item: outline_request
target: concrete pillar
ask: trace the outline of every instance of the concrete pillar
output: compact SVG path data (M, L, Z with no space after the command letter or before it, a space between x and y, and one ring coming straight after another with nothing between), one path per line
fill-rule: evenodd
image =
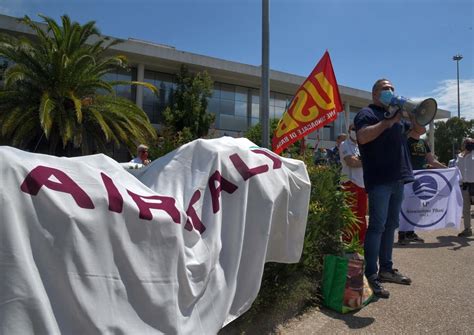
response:
M428 139L431 150L434 155L435 150L434 133L435 128L434 127L434 121L431 121L429 125L429 130Z
M139 108L143 108L143 86L137 85L136 88L136 104ZM137 68L137 81L142 82L144 81L144 74L145 68L144 64L140 63Z
M350 125L350 104L349 102L345 102L344 105L344 114L345 128L343 132L346 133L347 133L349 125Z

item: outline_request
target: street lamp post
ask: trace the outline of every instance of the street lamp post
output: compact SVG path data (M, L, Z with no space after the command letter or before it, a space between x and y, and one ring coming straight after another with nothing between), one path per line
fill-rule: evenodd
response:
M262 64L261 89L260 110L262 129L262 147L266 148L270 148L269 141L269 103L270 91L269 58L269 36L270 32L269 13L269 0L262 0Z
M453 60L456 61L457 65L457 92L458 110L458 118L460 118L460 97L459 80L459 61L462 60L463 56L459 54L458 54L454 56L453 55Z

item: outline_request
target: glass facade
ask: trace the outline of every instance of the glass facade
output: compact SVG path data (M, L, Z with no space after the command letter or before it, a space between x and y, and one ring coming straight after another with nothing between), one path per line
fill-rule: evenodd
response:
M173 75L154 71L145 70L144 79L145 82L152 84L158 89L158 96L147 88L143 88L143 109L148 116L151 122L157 124L163 122L162 114L166 107L172 103L173 94L176 88Z
M132 68L128 71L124 70L117 70L117 71L105 74L103 78L108 81L129 81L136 80L136 68ZM109 152L114 159L120 162L125 162L130 160L130 154L125 146L118 146L111 142L108 147ZM136 87L131 85L118 85L114 87L116 95L122 97L126 98L132 101L136 101Z
M354 119L356 115L362 108L363 107L359 107L353 106L351 104L350 108L349 119L349 124L353 123Z
M123 70L119 70L105 74L103 78L108 81L129 81L136 80L136 69L133 68L129 71ZM119 96L126 98L130 100L135 101L135 90L132 85L118 85L114 87L115 93Z
M336 140L337 136L341 133L346 133L347 135L347 128L353 121L356 115L361 108L362 107L350 106L349 119L346 127L345 119L344 116L344 112L340 113L337 119L334 123L333 131L331 135L331 140Z
M208 111L216 115L216 121L215 126L217 129L241 132L245 131L250 127L258 123L260 119L260 108L259 104L260 96L259 90L241 86L215 82L212 96L209 100ZM291 96L279 93L271 92L270 96L269 113L269 119L275 118L279 119L284 114L285 108L291 100Z
M219 130L243 134L247 129L260 121L260 90L253 88L219 82L215 82L211 96L208 101L208 111L216 116L214 127ZM163 123L162 114L165 108L173 102L173 95L176 88L174 75L145 69L144 81L154 85L159 91L158 96L148 89L143 88L143 109L154 124ZM291 103L292 95L275 92L270 92L269 119L280 119ZM344 112L340 112L336 121L323 127L319 132L321 140L334 141L338 134L347 130L344 118ZM136 80L136 68L129 72L119 72L105 75L110 80ZM118 86L115 93L135 101L136 88L128 86ZM350 117L351 123L360 108L351 106ZM316 139L318 131L316 131L307 136L311 139Z
M208 112L216 115L215 128L223 130L242 132L248 128L249 116L249 88L233 85L223 83L215 82L213 88L212 95L209 99L208 104Z

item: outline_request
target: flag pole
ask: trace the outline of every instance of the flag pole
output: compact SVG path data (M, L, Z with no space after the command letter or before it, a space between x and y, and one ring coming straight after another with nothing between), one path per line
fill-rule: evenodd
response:
M270 93L269 72L269 0L262 0L262 63L261 86L261 91L260 112L262 128L262 147L266 148L270 148L269 143L269 97Z

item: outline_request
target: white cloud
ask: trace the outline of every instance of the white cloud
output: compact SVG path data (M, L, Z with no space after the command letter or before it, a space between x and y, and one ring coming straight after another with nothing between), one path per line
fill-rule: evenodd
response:
M458 104L457 95L457 80L445 80L440 82L434 90L427 95L427 97L432 97L437 100L439 108L450 111L452 116L457 116L457 108ZM468 120L474 119L474 79L470 79L468 80L460 80L459 86L460 88L460 112L461 116ZM413 98L413 100L423 99L423 97Z

